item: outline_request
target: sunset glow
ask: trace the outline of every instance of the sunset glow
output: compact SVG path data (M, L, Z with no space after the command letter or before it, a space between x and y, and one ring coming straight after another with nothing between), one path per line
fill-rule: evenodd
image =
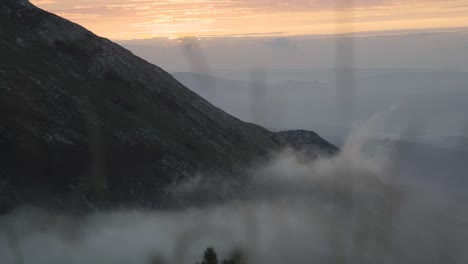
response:
M468 27L468 0L354 0L351 8L336 8L335 1L319 0L163 0L156 1L146 0L32 0L31 2L46 10L64 17L80 24L100 35L113 39L136 39L156 37L215 36L277 36L344 33L351 31L357 32L395 30L434 29ZM338 20L342 26L336 26Z

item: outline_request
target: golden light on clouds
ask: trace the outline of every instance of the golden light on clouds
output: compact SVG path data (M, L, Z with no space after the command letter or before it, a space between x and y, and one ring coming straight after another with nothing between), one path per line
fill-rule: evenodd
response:
M343 11L353 15L349 21L338 20L341 24L352 23L352 27L337 27L337 10L335 4L338 0L175 0L31 0L31 2L42 8L78 23L98 34L113 39L133 39L155 37L199 36L228 36L251 35L259 36L272 35L290 35L333 34L337 33L337 28L350 28L357 32L393 30L431 29L468 27L468 0L353 0L353 8Z

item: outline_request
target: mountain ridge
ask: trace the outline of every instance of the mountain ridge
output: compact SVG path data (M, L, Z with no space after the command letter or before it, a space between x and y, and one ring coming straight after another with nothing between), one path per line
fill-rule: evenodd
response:
M7 194L0 203L0 208L7 208L24 201L34 201L40 198L64 206L74 203L103 207L126 204L156 207L175 203L166 188L199 172L204 172L212 178L234 175L242 181L242 168L247 167L283 146L274 138L275 134L257 125L246 123L224 112L185 87L162 69L134 55L129 51L106 39L99 37L82 27L38 8L26 1L10 1L0 2L0 53L4 62L0 65L0 108L1 112L0 135L0 191Z

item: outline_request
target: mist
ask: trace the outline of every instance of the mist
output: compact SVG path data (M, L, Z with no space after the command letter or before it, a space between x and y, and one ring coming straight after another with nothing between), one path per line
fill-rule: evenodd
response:
M205 247L213 246L223 259L235 250L241 250L247 257L249 263L441 263L467 263L468 223L467 198L465 194L441 189L434 189L408 184L402 179L398 156L402 150L393 143L375 145L372 141L395 109L375 115L352 131L339 154L333 157L311 160L287 148L271 159L255 166L249 172L250 183L244 191L223 201L212 201L211 205L163 211L137 210L121 210L109 212L98 212L87 215L73 215L24 207L0 218L0 263L32 263L36 264L73 263L173 263L193 264L200 260ZM221 186L200 180L191 180L174 187L173 192L181 196L210 189L217 192ZM222 187L229 189L229 182ZM205 180L211 177L198 177Z

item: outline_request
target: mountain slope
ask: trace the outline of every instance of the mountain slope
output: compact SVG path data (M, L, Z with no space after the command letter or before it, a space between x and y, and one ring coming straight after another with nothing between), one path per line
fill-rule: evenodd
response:
M312 131L298 130L293 130L291 131L283 131L276 133L274 137L280 144L288 147L306 155L308 157L315 158L321 156L332 156L338 153L339 149L319 136L318 134Z
M168 199L165 188L199 171L215 176L238 173L241 167L245 166L280 147L273 134L264 128L243 122L225 113L186 88L165 71L137 57L118 45L99 37L79 26L35 7L27 1L7 0L0 3L0 104L0 191L6 195L0 202L0 209L25 201L47 198L63 205L74 202L98 205L138 203L147 206L156 206Z

